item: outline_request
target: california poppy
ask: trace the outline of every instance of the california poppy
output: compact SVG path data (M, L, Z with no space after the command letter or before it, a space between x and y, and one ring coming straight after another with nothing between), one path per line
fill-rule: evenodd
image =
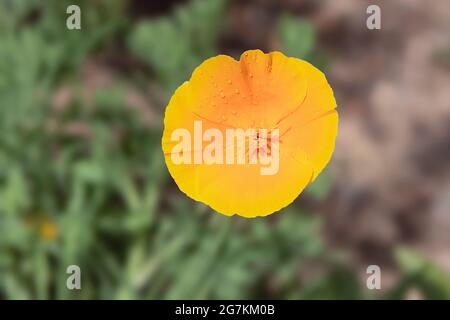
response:
M333 93L323 73L306 61L288 57L279 52L264 53L258 49L243 52L238 62L225 54L208 59L195 69L190 80L181 85L175 92L166 108L162 144L168 169L181 191L197 201L201 201L220 213L227 215L237 214L246 217L265 216L286 207L316 178L330 160L334 147L337 130L338 117ZM237 136L228 139L233 129L247 132L245 144L226 144ZM262 174L272 164L262 161L264 155L269 161L279 161L272 174ZM243 153L246 157L240 163L237 157ZM208 154L215 161L203 161ZM224 143L217 148L217 142Z

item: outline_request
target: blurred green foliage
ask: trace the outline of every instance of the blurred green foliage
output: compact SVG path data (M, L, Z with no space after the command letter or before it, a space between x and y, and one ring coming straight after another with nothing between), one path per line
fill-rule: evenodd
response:
M311 23L303 19L301 19L296 16L287 13L283 13L279 19L278 26L278 32L283 49L283 51L286 55L308 60L315 46L315 40L316 38L314 29Z
M177 7L170 16L166 16L140 22L133 29L129 37L129 45L133 53L151 66L167 93L173 92L183 81L187 81L194 68L207 58L215 54L220 32L223 28L225 0L193 0L189 5Z
M397 262L403 274L403 277L399 283L386 296L387 298L396 299L400 299L404 297L410 289L415 289L427 299L437 299L450 300L450 276L440 268L415 251L404 247L399 247L394 254Z
M145 80L149 83L156 80L167 94L188 77L193 68L205 58L215 54L227 3L222 0L195 0L164 17L132 21L124 1L77 1L82 9L82 31L68 31L65 27L67 1L2 0L0 7L0 193L0 299L78 299L101 298L139 299L262 298L371 298L351 269L322 242L320 217L295 204L275 215L255 219L229 218L212 212L209 208L188 199L175 188L167 174L160 144L162 124L148 125L138 110L125 107L128 85L133 84L141 70L131 68L124 79L107 88L96 88L91 101L82 94L86 86L80 72L86 60L101 53L117 49L118 43L126 44L125 53L146 63L153 71ZM284 15L280 23L281 40L288 54L302 57L310 53L315 43L312 26ZM405 288L420 282L432 296L448 297L448 288L435 267L422 262L413 271L405 269ZM66 290L66 268L74 263L82 269L82 291ZM331 189L330 175L323 174L309 189L310 194L322 201ZM64 108L54 109L55 92L65 85L74 93ZM66 129L75 125L85 129L82 133L71 133ZM324 272L308 274L306 270L315 270L314 265L319 263ZM405 266L413 265L418 258L401 259Z

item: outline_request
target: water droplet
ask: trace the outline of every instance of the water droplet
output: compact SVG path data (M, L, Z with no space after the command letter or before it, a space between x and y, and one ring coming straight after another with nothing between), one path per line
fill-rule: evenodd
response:
M237 94L239 94L240 93L238 89L236 87L235 92Z
M250 78L253 78L253 74L251 72L249 75Z
M230 112L234 115L238 114L237 113L237 112L233 110Z
M227 80L228 84L232 85L230 84L232 84L232 80L228 80L228 82Z
M223 98L225 98L225 96L224 92L221 91L220 93L220 97Z
M227 119L225 115L222 115L221 118L222 121L226 121Z

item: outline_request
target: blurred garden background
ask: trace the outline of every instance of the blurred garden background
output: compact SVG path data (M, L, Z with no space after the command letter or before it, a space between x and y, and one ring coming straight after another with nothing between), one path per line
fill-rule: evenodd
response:
M179 1L97 0L0 0L0 245L0 299L240 299L249 298L308 299L450 299L450 1L443 0L428 2L416 0L365 1L357 0L197 0ZM182 195L168 174L161 150L163 112L174 89L189 77L194 68L205 59L221 52L238 58L243 51L257 48L267 51L277 50L312 62L326 73L337 99L340 122L335 154L326 171L291 205L279 213L263 218L247 219L220 215ZM367 5L378 4L382 11L382 30L366 29ZM380 291L366 288L366 267L379 264L382 274ZM77 264L81 269L81 290L66 289L66 267ZM71 3L81 7L81 30L66 29L67 8Z

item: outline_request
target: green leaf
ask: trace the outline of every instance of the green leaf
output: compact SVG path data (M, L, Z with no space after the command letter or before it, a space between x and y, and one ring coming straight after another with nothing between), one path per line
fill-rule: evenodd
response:
M418 288L426 299L443 299L447 300L450 299L450 277L446 272L436 265L425 258L420 254L413 250L402 247L400 247L395 252L396 259L401 269L410 280L409 284Z
M145 20L138 23L133 29L128 39L129 47L134 54L152 67L159 81L167 92L171 92L183 82L187 80L195 67L206 58L216 53L216 46L223 20L222 16L225 6L225 0L195 0L187 5L178 7L172 15L151 20Z
M282 49L286 55L303 59L307 58L315 46L315 32L312 24L305 20L289 14L282 14L278 23L278 33L280 38Z

